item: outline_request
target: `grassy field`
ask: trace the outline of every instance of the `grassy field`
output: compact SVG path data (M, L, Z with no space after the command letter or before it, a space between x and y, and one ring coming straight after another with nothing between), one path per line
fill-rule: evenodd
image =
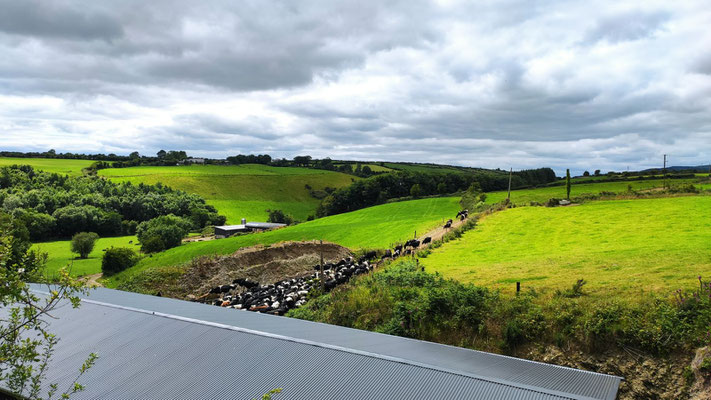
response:
M241 248L258 244L269 244L293 240L323 240L336 243L353 249L364 248L384 248L395 242L413 238L416 229L419 235L442 223L442 219L454 217L459 208L458 197L444 197L391 203L324 218L277 230L204 242L189 243L142 260L137 266L118 275L107 282L108 286L115 286L124 279L145 269L184 264L198 256L231 253Z
M462 281L501 288L508 293L512 293L518 280L523 287L544 290L569 288L579 279L586 279L585 291L601 295L633 297L645 291L670 292L678 288L692 288L698 284L697 275L711 280L711 196L690 196L686 197L591 202L579 206L550 208L538 207L525 207L509 209L484 218L475 229L464 234L460 240L450 242L435 250L422 262L428 269Z
M388 172L393 171L393 169L374 163L361 163L362 168L363 167L367 166L374 172ZM338 167L345 164L343 163L336 162L332 164L337 167ZM357 164L358 163L349 163L355 171Z
M127 247L132 248L138 251L139 247L134 244L138 242L135 236L126 236L122 237L101 238L97 241L94 249L87 259L74 258L78 255L70 252L70 241L58 241L37 243L33 245L33 249L49 254L46 267L47 273L51 276L55 276L59 269L66 266L71 269L72 276L81 276L101 272L101 259L103 255L103 249L111 247ZM128 242L133 240L133 244Z
M304 221L309 215L314 213L320 201L312 196L306 186L310 186L314 190L322 190L327 187L339 188L351 184L356 177L341 173L313 169L256 165L222 166L212 165L194 166L138 167L100 170L99 174L115 181L129 181L133 183L155 184L159 182L170 187L201 195L221 213L228 217L228 223L238 223L242 217L252 221L265 221L267 216L266 209L280 209L292 215L298 220Z
M0 157L0 167L14 165L30 165L36 169L48 172L66 174L75 176L82 175L82 168L90 167L90 165L96 161L90 160L58 159L32 158L18 158Z
M584 194L597 194L604 191L619 193L627 191L629 185L635 190L641 190L660 187L663 187L664 181L660 179L658 180L648 180L592 183L571 184L571 197L575 197ZM552 198L564 199L566 195L566 186L560 186L542 187L538 188L515 190L511 191L511 200L514 204L521 205L527 205L533 201L543 203ZM711 188L711 182L699 183L697 179L676 179L670 181L672 185L691 183L698 187L706 189ZM507 191L488 192L486 203L493 204L506 199L507 195Z

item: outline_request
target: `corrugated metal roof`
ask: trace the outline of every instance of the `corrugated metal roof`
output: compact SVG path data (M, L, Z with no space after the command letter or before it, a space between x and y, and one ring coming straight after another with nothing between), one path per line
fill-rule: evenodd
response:
M268 229L275 228L284 227L287 225L285 224L279 223L257 222L247 222L246 225L249 228Z
M242 230L246 229L246 225L227 225L223 226L217 226L213 227L216 229L231 230Z
M276 223L260 222L248 222L245 224L235 225L215 226L216 229L231 230L243 230L247 228L269 229L283 227L287 224Z
M100 359L82 380L88 391L77 398L117 397L126 398L225 398L250 399L276 387L283 387L285 392L274 399L312 399L316 398L365 399L461 398L468 399L614 399L621 378L421 341L270 315L246 312L169 299L97 288L77 311L65 306L53 313L61 319L51 321L53 331L61 338L48 381L69 382L75 375L75 371L90 351L98 352Z

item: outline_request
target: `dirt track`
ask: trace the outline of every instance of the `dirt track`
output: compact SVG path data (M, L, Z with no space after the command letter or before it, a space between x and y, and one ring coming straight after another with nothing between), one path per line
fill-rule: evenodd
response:
M431 237L432 241L435 241L440 239L447 233L459 227L468 220L461 221L458 219L453 219L453 222L451 228L443 228L444 224L442 224L438 227L418 237L418 240L422 241L426 237Z

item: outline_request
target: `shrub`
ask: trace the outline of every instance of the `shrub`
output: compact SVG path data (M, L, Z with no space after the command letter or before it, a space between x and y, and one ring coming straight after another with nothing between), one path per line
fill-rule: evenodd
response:
M552 198L547 201L546 200L545 206L548 207L554 207L559 205L560 204L560 200L555 198Z
M80 258L86 259L93 249L96 241L99 237L97 233L91 232L81 232L74 235L71 240L71 252L79 254Z
M139 241L144 247L148 240L154 237L160 238L163 244L164 249L175 247L180 245L183 238L187 236L192 225L191 221L172 215L166 215L139 224L136 233Z
M267 209L266 211L268 214L268 218L267 222L277 223L281 223L289 225L294 223L294 220L292 216L284 213L282 210L274 209L276 210Z
M141 242L141 250L146 253L155 253L160 252L166 249L165 244L163 240L160 236L155 235L147 238Z
M130 249L126 248L114 248L112 247L105 252L102 259L102 273L105 275L111 275L122 271L133 266L137 263L138 259L137 255Z

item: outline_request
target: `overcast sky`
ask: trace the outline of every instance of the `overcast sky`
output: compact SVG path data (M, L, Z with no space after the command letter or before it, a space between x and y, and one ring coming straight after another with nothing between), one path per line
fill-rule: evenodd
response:
M0 150L98 152L155 154L159 149L182 149L195 156L222 157L239 153L264 153L286 158L302 154L330 158L431 162L495 168L552 166L559 173L567 167L578 173L585 169L620 170L659 166L667 152L673 165L708 164L711 160L711 10L708 1L595 2L507 0L461 2L379 1L128 1L0 0Z

